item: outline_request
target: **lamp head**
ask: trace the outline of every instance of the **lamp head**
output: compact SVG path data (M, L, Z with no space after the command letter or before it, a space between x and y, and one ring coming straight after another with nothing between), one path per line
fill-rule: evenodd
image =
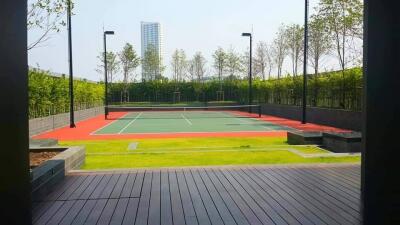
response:
M113 31L105 31L104 34L107 35L113 35L116 33Z
M251 33L242 33L242 36L249 37L251 37Z

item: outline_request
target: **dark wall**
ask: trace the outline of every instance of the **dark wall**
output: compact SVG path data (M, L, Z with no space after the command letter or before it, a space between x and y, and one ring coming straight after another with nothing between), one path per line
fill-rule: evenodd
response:
M307 111L307 122L314 123L324 125L331 126L344 129L348 129L356 131L361 131L362 127L362 112L356 112L343 110L308 107ZM301 107L296 106L284 105L262 104L262 113L264 114L281 117L289 119L297 120L301 121L302 117L302 111Z
M20 225L31 224L31 208L30 183L28 141L28 76L27 53L27 1L7 0L0 0L0 96L1 100L0 109L0 138L1 146L0 169L0 212L1 224L14 225L12 224Z
M364 225L373 225L400 224L400 220L399 149L400 106L400 93L399 89L400 81L400 31L400 0L365 0L365 8L364 65L365 82L364 97L364 126L363 131L364 137L363 168L362 172L363 214Z

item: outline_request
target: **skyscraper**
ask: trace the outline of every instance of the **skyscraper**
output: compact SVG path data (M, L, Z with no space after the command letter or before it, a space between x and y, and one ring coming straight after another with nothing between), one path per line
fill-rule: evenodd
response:
M146 58L145 57L146 51L154 51L154 54L158 56L158 63L159 65L154 68L154 64L150 66L142 63L142 80L145 81L155 80L160 75L161 67L162 62L161 62L163 54L162 37L162 32L160 23L152 22L141 22L141 51L142 59Z

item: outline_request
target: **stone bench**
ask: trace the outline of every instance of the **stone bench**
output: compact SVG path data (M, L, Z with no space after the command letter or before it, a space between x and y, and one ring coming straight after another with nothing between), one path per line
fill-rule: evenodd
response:
M288 144L293 145L321 145L322 143L322 138L323 136L321 132L288 132L287 134L287 138Z
M328 150L337 153L357 153L361 152L362 148L362 137L361 133L357 132L345 133L335 133L325 132L327 133L323 133L323 146Z

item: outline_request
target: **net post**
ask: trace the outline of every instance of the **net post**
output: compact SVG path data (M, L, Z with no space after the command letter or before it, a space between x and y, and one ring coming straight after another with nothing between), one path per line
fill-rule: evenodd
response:
M261 105L258 105L259 117L260 119L262 116L262 110Z

